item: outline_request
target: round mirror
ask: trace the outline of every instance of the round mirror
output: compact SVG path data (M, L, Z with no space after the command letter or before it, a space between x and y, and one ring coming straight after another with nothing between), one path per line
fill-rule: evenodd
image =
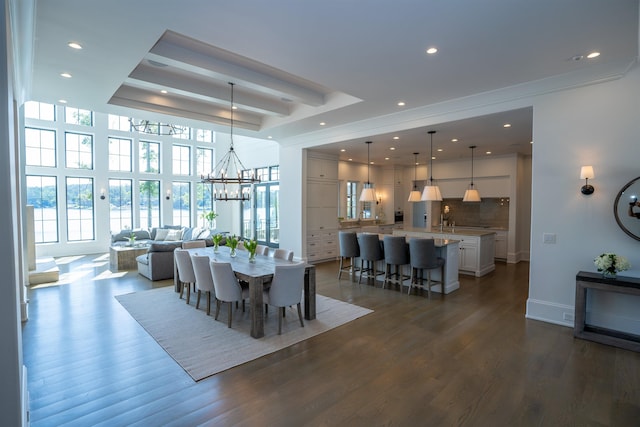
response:
M617 222L624 232L636 240L640 240L640 176L631 181L622 188L615 199L614 206L614 214Z

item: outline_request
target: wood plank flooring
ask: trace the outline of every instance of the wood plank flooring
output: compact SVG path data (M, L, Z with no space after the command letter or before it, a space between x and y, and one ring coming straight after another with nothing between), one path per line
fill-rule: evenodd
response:
M61 274L68 284L29 290L30 319L23 327L24 359L28 372L32 426L44 426L344 426L640 426L640 354L573 338L571 329L524 318L528 286L528 263L498 264L495 272L480 279L461 275L461 289L444 297L434 293L431 302L424 296L374 286L336 279L337 263L319 264L317 272L318 293L373 309L372 314L301 343L196 383L188 376L115 300L114 295L171 285L171 281L151 282L132 270L121 277L108 273L108 255L62 259Z

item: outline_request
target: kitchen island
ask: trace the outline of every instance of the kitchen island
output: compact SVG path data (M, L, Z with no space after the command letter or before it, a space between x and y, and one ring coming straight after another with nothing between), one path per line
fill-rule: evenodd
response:
M494 253L495 255L495 237L496 233L494 231L466 229L462 230L457 230L454 228L443 229L442 231L436 230L429 230L425 228L406 228L402 230L394 230L392 235L411 237L431 238L438 239L455 240L459 242L458 249L459 249L458 270L460 274L468 274L480 277L485 275L495 270Z

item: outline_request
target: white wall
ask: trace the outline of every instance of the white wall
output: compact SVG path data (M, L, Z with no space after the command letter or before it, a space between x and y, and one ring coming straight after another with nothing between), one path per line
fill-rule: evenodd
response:
M531 245L530 289L526 316L573 327L575 292L575 275L579 270L594 271L593 258L606 250L627 256L633 267L625 275L640 277L640 242L626 235L617 225L613 213L613 203L618 192L626 183L640 175L640 119L640 70L636 67L625 78L600 84L538 97L533 100L534 124ZM639 298L608 295L597 299L592 306L595 317L609 325L640 334ZM579 179L580 165L594 165L595 177L591 182L596 189L592 196L584 196L579 191L585 181ZM543 232L556 234L556 244L543 244L542 239Z

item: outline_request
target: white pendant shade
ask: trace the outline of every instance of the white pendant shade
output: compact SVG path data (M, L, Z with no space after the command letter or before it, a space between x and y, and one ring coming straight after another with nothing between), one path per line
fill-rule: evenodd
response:
M478 190L477 190L473 188L470 188L466 190L463 198L463 202L480 202L481 200Z
M408 201L411 202L420 202L421 200L421 192L417 190L412 190L409 195Z
M359 201L364 202L373 202L377 200L376 197L375 189L371 187L365 187L362 191L362 192L360 196Z
M442 201L442 196L439 187L436 185L428 185L426 186L425 186L422 193L421 198L422 201Z

